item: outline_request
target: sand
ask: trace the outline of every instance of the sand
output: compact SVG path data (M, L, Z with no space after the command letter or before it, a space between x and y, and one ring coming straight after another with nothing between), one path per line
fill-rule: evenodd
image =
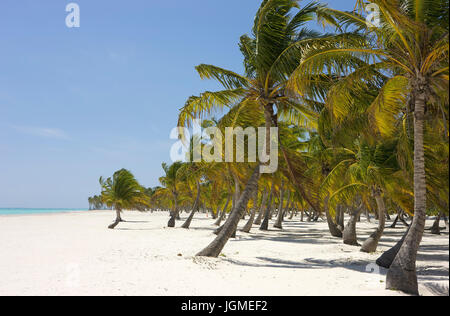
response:
M219 259L199 258L194 255L213 240L213 221L204 214L197 214L190 230L165 228L168 218L168 213L149 213L127 212L123 217L130 222L122 223L113 231L105 228L112 222L114 215L109 210L80 213L16 216L0 216L0 295L167 295L196 296L217 295L221 296L242 295L250 296L281 295L297 296L310 295L399 295L403 294L384 290L386 270L380 269L373 264L383 250L387 249L397 241L406 229L400 223L397 229L388 228L381 242L378 253L370 254L360 253L358 247L343 245L341 240L329 236L326 222L311 223L301 222L297 219L285 222L283 231L273 229L264 233L253 227L251 234L238 233L237 239L230 240ZM448 295L449 279L449 238L447 230L441 237L426 233L420 251L418 262L421 295ZM377 224L367 224L364 218L358 225L358 236L361 243L373 231Z

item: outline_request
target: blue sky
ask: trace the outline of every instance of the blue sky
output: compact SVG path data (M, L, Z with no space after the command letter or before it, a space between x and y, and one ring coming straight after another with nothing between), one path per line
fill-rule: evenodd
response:
M111 175L117 169L124 168L131 169L144 186L156 186L162 173L161 162L169 160L169 150L173 142L169 138L169 132L176 124L178 110L189 96L218 88L213 82L200 81L193 67L201 63L215 64L238 71L242 70L242 62L237 43L240 36L250 31L260 0L178 0L172 1L138 0L121 1L109 0L74 0L81 8L81 28L67 29L65 6L72 1L56 0L1 0L0 8L0 207L87 207L87 197L99 193L98 177ZM330 6L341 9L353 9L354 0L328 1Z

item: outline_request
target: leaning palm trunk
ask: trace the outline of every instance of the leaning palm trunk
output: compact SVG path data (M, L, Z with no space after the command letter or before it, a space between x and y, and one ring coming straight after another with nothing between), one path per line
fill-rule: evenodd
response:
M395 219L390 227L391 228L396 228L396 226L400 218L400 213L399 211Z
M399 251L409 231L409 226L408 229L399 242L393 247L383 253L381 257L376 260L376 264L387 269L389 269L391 265Z
M350 218L347 224L344 229L343 234L343 240L344 244L355 246L360 246L357 240L356 227L357 220L358 216L361 211L361 209L359 208L356 210L351 211Z
M229 203L231 199L231 195L232 194L228 195L226 203L222 211L220 216L218 218L214 224L216 226L220 226L220 225L222 221L225 217L227 208L228 208Z
M263 198L263 202L262 203L257 217L255 221L254 220L254 225L261 225L262 219L264 212L268 196L268 194L265 190ZM267 207L269 207L268 204Z
M232 212L215 240L206 248L199 253L198 256L218 257L218 256L230 237L236 233L237 227L242 216L246 210L248 202L252 193L257 189L261 166L259 164L254 170L250 178L244 191L240 197L236 207L234 207ZM270 135L272 124L277 125L276 117L273 112L273 104L267 104L265 107L265 142L266 154L270 155L271 142ZM267 220L270 213L270 207L268 207L267 215ZM272 199L274 183L272 184L271 197Z
M291 195L291 191L288 191L288 197L286 207L284 208L283 215L281 218L281 223L283 223L284 219L285 221L286 216L289 212L289 211L292 207Z
M295 212L295 203L293 203L292 207L291 205L292 209L289 217L289 220L292 220L294 216Z
M340 231L344 231L345 226L344 222L345 216L343 207L339 205L337 208L335 218L336 224L337 222L337 227Z
M121 210L118 208L116 208L116 218L114 222L115 223L113 223L107 227L110 229L113 229L122 221L121 216Z
M213 219L217 219L219 216L220 208L220 204L218 203L217 207L215 212L213 212L213 208L211 208L212 218Z
M197 183L197 193L196 200L195 200L193 208L189 216L185 222L181 227L187 229L189 229L191 223L195 214L199 209L200 196L201 190L200 182L198 180Z
M327 221L329 229L330 232L333 237L341 238L343 237L343 233L342 232L334 221L330 213L329 207L328 204L329 199L329 195L327 195L324 200L324 207Z
M236 231L239 222L243 214L246 210L247 205L252 193L256 190L260 174L258 165L254 170L252 175L249 180L246 187L243 192L236 206L228 218L219 234L210 245L197 254L197 256L218 257L225 245L229 239Z
M175 227L175 222L177 218L179 218L178 202L177 193L173 193L175 205L174 210L170 212L170 218L168 223L168 227L172 227L171 228Z
M379 241L383 234L385 227L385 223L386 217L385 215L386 211L384 201L381 195L381 191L377 188L374 192L374 197L376 201L378 207L379 217L379 222L377 230L363 243L361 250L362 252L371 253L375 252L378 246Z
M426 183L425 168L424 145L424 115L427 98L427 84L425 78L418 78L414 88L415 105L414 110L414 219L406 238L388 272L387 276L386 289L399 290L409 294L419 295L416 271L416 265L417 253L424 233L426 218Z
M240 197L240 187L238 178L233 172L233 177L235 181L235 189L234 193L231 198L232 198L232 205L231 212L233 212ZM220 226L220 227L214 231L214 234L218 235L223 227L222 225L221 227L220 224L221 220L219 221L218 219L218 223L217 226ZM228 199L227 204L228 206L229 201Z
M280 200L279 209L276 222L274 225L275 228L282 229L282 224L284 216L284 211L285 211L283 206L284 198L284 192L283 187L282 187L280 195ZM289 205L290 201L290 191L288 191L288 197L286 209Z
M272 207L274 191L274 183L272 183L272 185L269 197L269 201L264 215L264 219L262 223L261 222L260 230L266 231L268 228L269 220Z
M231 213L233 212L235 207L236 207L236 203L238 202L239 198L239 196L235 194L234 194L231 200ZM222 231L224 224L215 230L214 229L214 234L217 235ZM234 238L237 235L233 234L233 236L230 236Z
M250 217L248 221L241 231L245 233L250 233L252 227L255 219L257 207L256 206L258 194L258 191L255 191L255 196L254 198L255 204ZM259 212L262 212L263 206L266 202L267 197L267 193L266 190L264 190L263 197L260 208Z
M431 228L431 234L438 235L440 235L441 234L440 229L440 220L443 215L443 213L439 213L439 214L436 218L432 227Z
M241 231L245 233L249 233L253 225L254 220L256 215L256 208L253 208L251 212L250 218L249 219L246 224L241 230Z

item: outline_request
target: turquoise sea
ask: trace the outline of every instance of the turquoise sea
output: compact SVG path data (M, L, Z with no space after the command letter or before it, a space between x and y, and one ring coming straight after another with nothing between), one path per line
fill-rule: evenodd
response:
M67 209L63 208L59 209L47 208L0 208L0 216L3 215L19 215L38 214L59 213L75 212L79 211L81 212L85 212L89 210L87 209L79 209L81 208L73 209Z

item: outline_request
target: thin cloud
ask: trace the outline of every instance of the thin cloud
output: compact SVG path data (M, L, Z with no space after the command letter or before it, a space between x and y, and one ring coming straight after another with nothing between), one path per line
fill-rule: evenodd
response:
M59 139L69 139L68 135L62 130L57 128L47 128L39 127L19 126L13 126L14 129L22 133L34 136L46 138Z

